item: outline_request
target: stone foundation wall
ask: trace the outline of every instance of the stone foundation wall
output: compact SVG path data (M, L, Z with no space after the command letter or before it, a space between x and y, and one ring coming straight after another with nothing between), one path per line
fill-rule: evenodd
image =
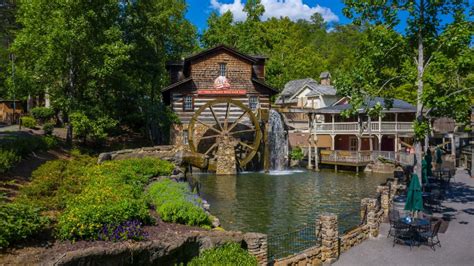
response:
M299 254L294 255L281 259L279 259L274 261L274 266L305 265L320 265L322 264L321 257L322 252L320 247L313 247L299 253Z
M177 265L188 262L194 257L198 256L203 251L212 248L222 246L223 244L231 242L240 243L242 247L247 248L249 253L256 256L260 265L267 265L267 250L266 235L255 233L251 233L243 234L239 232L230 232L206 231L204 232L193 232L176 236L172 242L167 242L155 240L151 241L116 243L108 245L77 250L64 253L59 258L50 257L48 261L44 261L44 265Z

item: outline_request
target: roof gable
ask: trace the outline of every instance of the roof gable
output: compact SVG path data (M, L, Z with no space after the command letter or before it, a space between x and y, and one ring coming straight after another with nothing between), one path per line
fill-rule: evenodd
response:
M190 62L198 60L203 57L204 57L224 51L235 56L252 64L256 63L257 61L255 58L240 52L235 49L225 45L221 45L214 47L200 52L196 54L192 55L184 59L185 64L189 64Z

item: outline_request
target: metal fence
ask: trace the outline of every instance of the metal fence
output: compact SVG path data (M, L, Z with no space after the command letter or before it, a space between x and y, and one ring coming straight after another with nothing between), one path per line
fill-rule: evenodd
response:
M317 246L321 246L321 240L318 236L319 232L316 228L316 221L312 224L299 229L285 233L277 235L268 235L268 261L271 262L277 259L286 257L303 251L311 247Z

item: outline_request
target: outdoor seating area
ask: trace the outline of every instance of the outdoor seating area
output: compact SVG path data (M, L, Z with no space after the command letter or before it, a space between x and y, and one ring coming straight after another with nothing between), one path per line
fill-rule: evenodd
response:
M411 248L415 246L425 245L436 251L436 246L441 247L441 242L438 237L439 230L442 224L442 215L441 213L443 200L450 187L451 181L455 177L456 169L443 168L439 167L442 163L442 153L438 148L436 151L436 163L433 168L433 165L430 151L426 152L422 162L422 172L421 185L417 175L412 173L412 168L410 167L404 171L395 171L394 176L401 184L405 185L405 189L399 190L399 194L394 198L392 207L389 213L388 220L390 227L387 237L393 239L393 246L398 245L405 245Z

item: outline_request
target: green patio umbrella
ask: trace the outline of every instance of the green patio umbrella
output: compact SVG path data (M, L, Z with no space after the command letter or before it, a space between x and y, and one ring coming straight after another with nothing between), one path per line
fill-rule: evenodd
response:
M429 169L426 159L423 159L422 162L422 183L427 184L428 182L428 169Z
M427 166L427 176L433 176L432 169L432 157L430 149L428 148L426 153L425 158Z
M404 210L412 211L414 212L423 210L423 203L421 187L419 182L418 177L416 174L412 174L412 176L408 189L407 197L405 206Z
M443 164L442 163L442 152L440 148L438 147L437 146L436 153L436 163L439 165Z

